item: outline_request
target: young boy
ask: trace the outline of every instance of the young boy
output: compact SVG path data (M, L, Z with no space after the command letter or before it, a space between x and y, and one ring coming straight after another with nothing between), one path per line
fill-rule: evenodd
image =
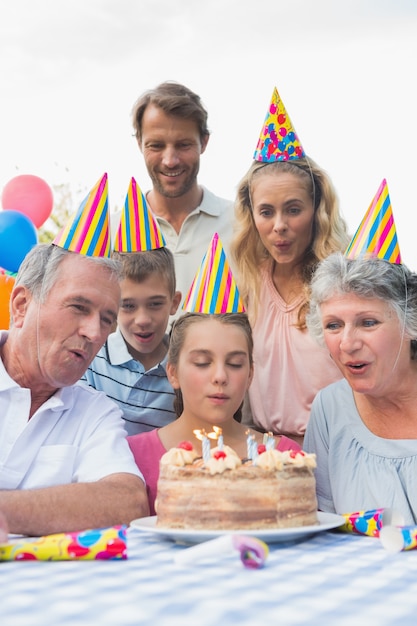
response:
M81 380L98 390L103 392L118 404L123 413L127 434L132 435L166 425L177 417L173 406L174 392L167 378L165 367L168 344L167 328L170 315L174 315L180 303L181 293L176 288L174 257L167 247L126 254L114 251L113 256L121 261L123 267L121 285L121 304L118 315L118 327L108 338Z

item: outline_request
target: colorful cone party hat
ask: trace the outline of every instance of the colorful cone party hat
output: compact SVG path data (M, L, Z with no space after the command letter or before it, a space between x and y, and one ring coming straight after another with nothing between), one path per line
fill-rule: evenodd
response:
M132 177L130 183L116 236L114 250L118 252L138 252L152 250L164 247L166 244L157 222L147 205L145 197L141 191L134 178Z
M304 150L293 127L289 116L276 88L274 89L271 100L254 154L254 160L264 162L269 162L293 160L301 158L305 156Z
M221 242L217 233L215 233L208 248L182 307L187 312L199 312L207 314L217 314L245 312L236 283L233 276Z
M350 243L344 255L351 260L362 256L376 257L387 261L394 264L401 264L402 262L387 184L384 178L360 225Z
M110 257L110 221L108 207L108 187L107 174L104 174L83 201L75 215L54 239L53 244L71 251L88 256Z

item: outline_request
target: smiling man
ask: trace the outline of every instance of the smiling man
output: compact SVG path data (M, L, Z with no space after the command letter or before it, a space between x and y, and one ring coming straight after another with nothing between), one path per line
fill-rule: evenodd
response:
M164 82L155 88L144 93L135 103L132 113L133 124L138 144L143 156L153 187L147 194L147 201L158 222L166 241L167 247L174 253L178 290L184 294L188 292L197 269L214 233L218 233L226 250L232 235L233 221L233 202L218 197L197 182L201 156L206 150L210 135L207 125L207 112L203 106L199 96L186 87L176 82Z

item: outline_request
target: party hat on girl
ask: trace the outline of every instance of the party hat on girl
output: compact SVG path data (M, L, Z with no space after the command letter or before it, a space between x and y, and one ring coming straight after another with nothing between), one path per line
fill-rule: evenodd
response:
M150 210L147 204L146 199L140 188L132 176L130 183L115 240L114 249L117 252L138 252L152 250L164 247L166 244L157 222Z
M217 233L215 233L204 257L182 306L183 310L190 312L198 312L209 314L236 313L245 311L235 280L233 276L221 242Z
M108 206L108 185L107 174L105 173L92 189L83 201L74 217L70 219L66 226L57 235L52 243L57 246L74 252L88 256L105 257L110 257L110 222Z
M365 215L360 224L344 255L351 260L362 256L367 256L382 259L394 264L402 264L401 257L388 188L386 180L384 178Z
M254 160L264 162L269 162L293 160L301 158L305 156L304 150L295 131L288 114L275 86L272 96L270 104L267 112L265 118L254 154Z

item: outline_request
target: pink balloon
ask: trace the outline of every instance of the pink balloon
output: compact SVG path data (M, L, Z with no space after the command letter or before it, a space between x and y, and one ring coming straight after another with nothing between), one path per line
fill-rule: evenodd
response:
M2 205L4 210L9 210L18 211L26 215L37 228L43 225L51 214L53 207L53 194L52 190L46 182L40 177L33 175L19 175L10 180L5 186L2 193Z

